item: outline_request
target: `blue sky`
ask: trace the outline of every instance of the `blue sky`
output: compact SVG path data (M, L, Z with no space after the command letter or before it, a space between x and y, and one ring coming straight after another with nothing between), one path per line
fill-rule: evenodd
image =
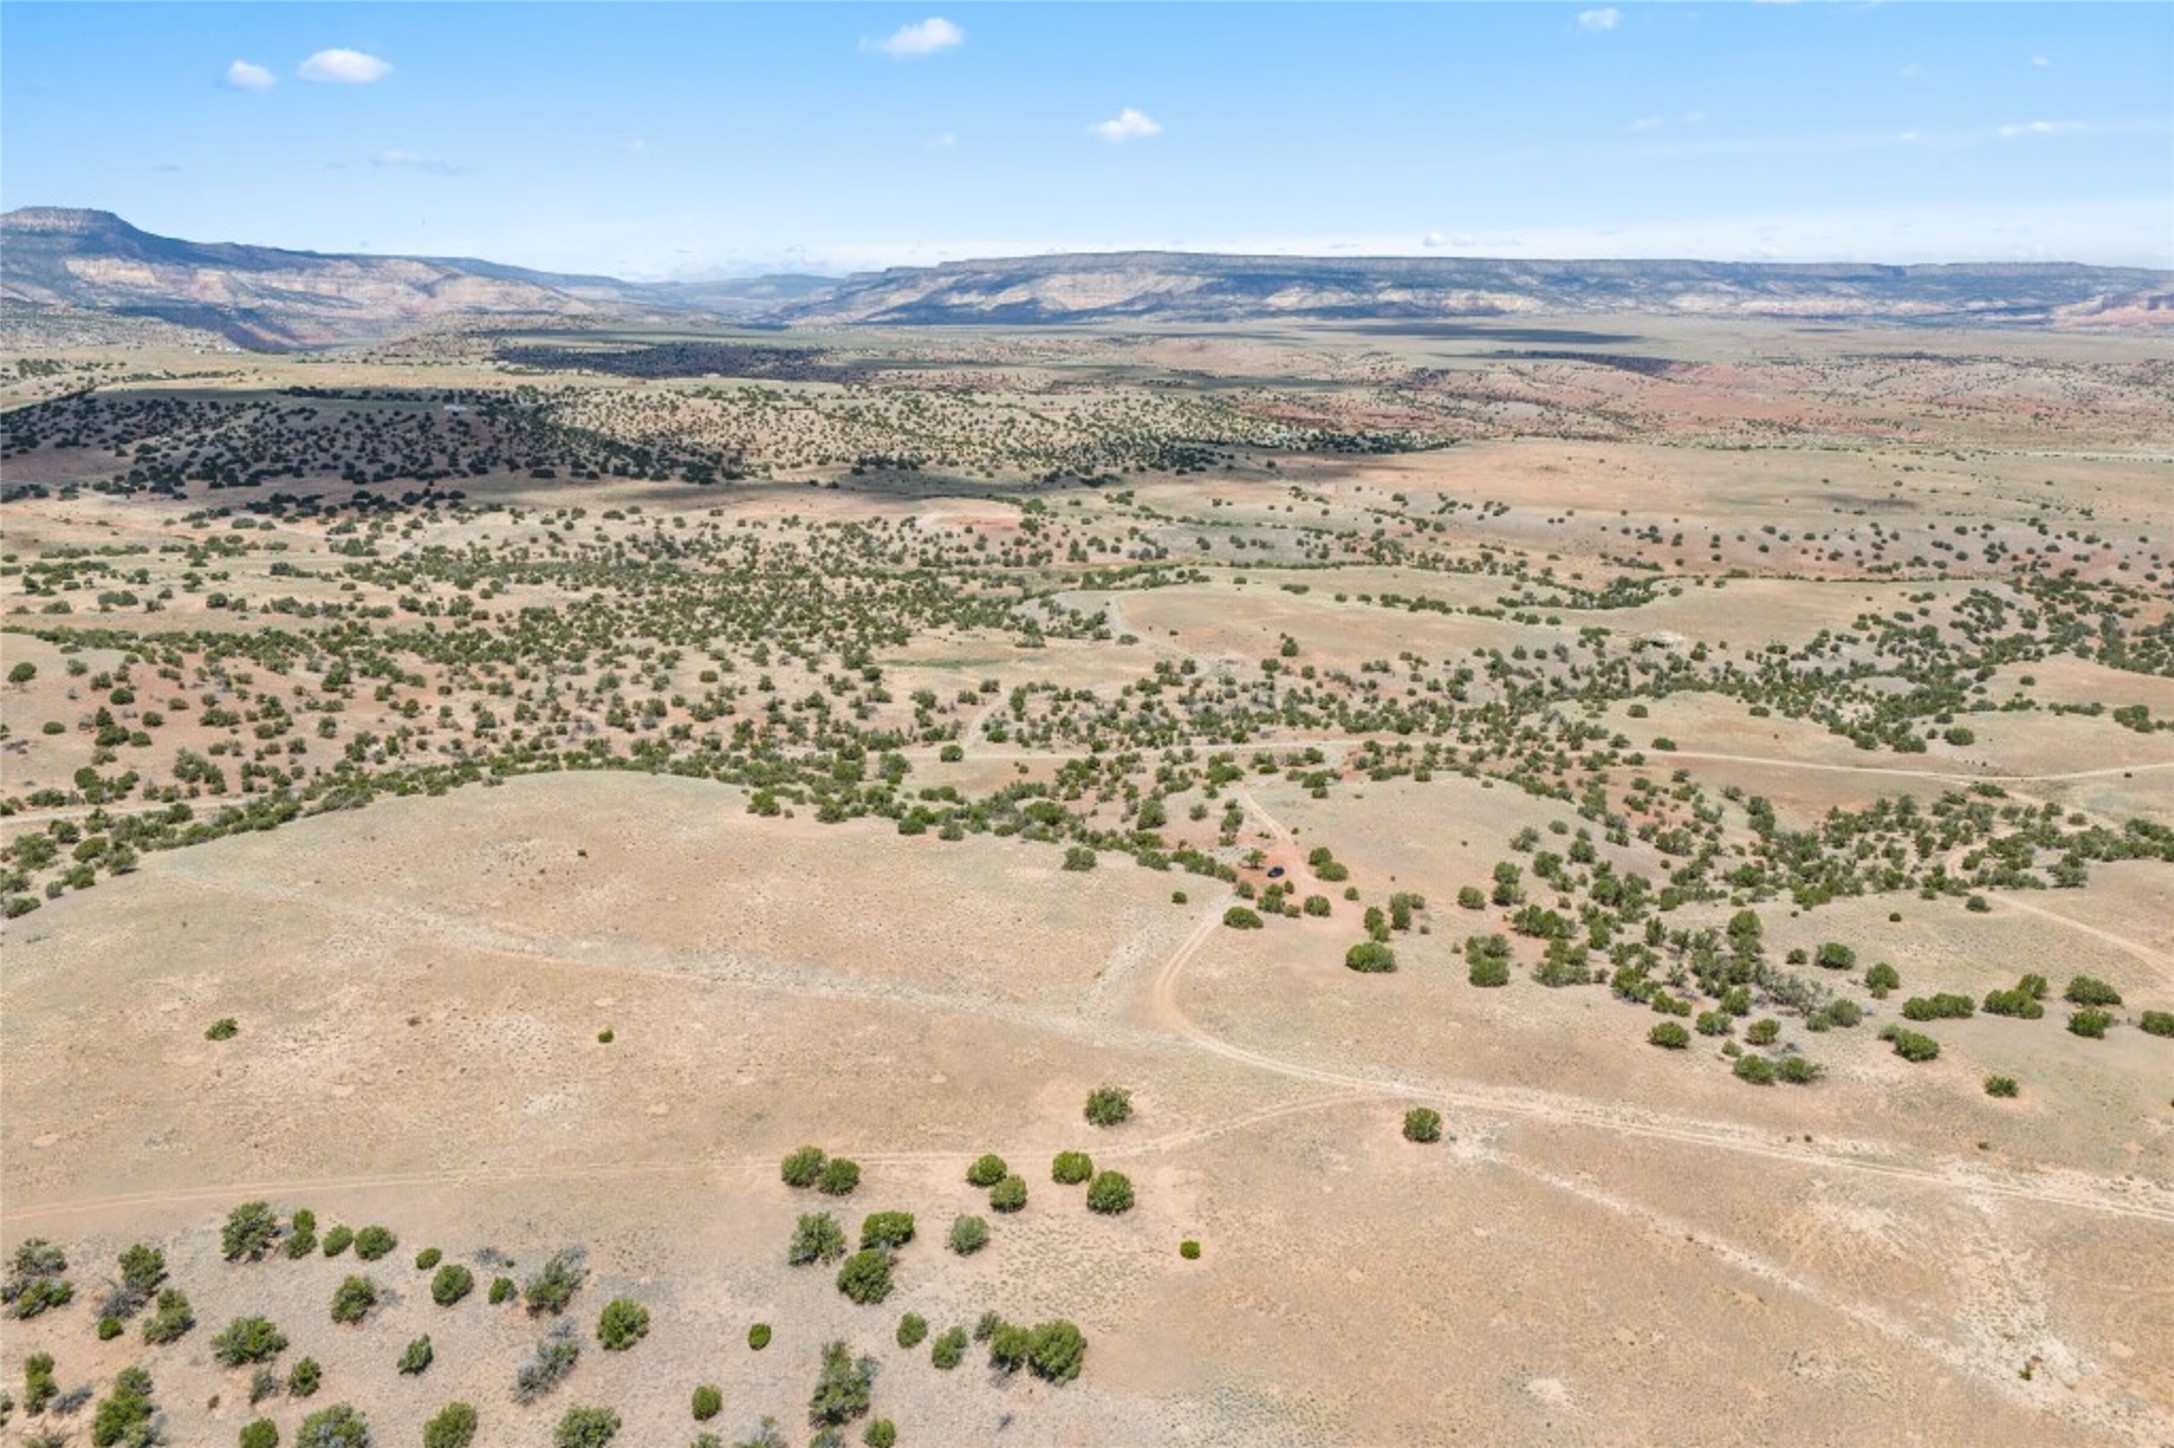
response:
M2049 259L2174 266L2174 7L2166 4L964 5L934 5L0 5L0 203L99 206L163 234L321 249L476 255L536 267L650 277L789 268L831 270L1060 249L1151 247L1259 251L1882 260Z

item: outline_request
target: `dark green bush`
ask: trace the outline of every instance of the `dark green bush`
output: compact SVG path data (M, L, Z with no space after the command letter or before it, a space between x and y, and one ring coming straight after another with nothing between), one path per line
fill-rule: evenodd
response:
M810 1421L822 1425L841 1425L867 1413L870 1405L875 1363L868 1359L855 1360L844 1342L832 1341L824 1346L817 1388L811 1396L809 1412Z
M359 1259L366 1261L376 1261L388 1255L397 1245L397 1239L393 1233L380 1226L367 1226L355 1234L354 1248Z
M760 1351L767 1347L772 1338L772 1330L769 1324L758 1322L750 1326L747 1339L749 1348L754 1351Z
M2070 1032L2080 1037L2102 1039L2115 1019L2109 1012L2084 1007L2070 1013L2067 1027Z
M989 1239L989 1229L985 1221L977 1216L961 1215L955 1219L948 1236L948 1245L951 1251L959 1255L971 1255L984 1247Z
M279 1219L266 1202L254 1201L237 1207L231 1211L222 1228L222 1248L226 1261L258 1261L263 1258L279 1235Z
M491 1305L502 1305L515 1299L518 1294L518 1288L512 1278L501 1275L495 1277L489 1290L488 1300Z
M369 1448L371 1437L366 1421L362 1414L350 1405L341 1403L308 1415L297 1430L294 1448Z
M617 1298L607 1304L600 1314L597 1330L598 1341L607 1351L623 1351L637 1343L648 1334L651 1317L646 1307L629 1298Z
M1129 1089L1105 1086L1096 1089L1088 1095L1084 1109L1085 1119L1091 1124L1101 1127L1115 1126L1129 1119L1132 1113L1131 1094Z
M788 1249L788 1263L795 1266L836 1260L845 1254L847 1243L843 1228L829 1212L800 1215Z
M159 1292L151 1315L145 1319L142 1335L147 1343L160 1346L176 1341L194 1326L195 1320L189 1300L179 1289L167 1288Z
M825 1163L816 1183L817 1190L824 1194L835 1196L849 1195L858 1187L861 1173L857 1163L843 1158L834 1158Z
M963 1359L968 1340L966 1329L955 1326L938 1335L932 1346L931 1361L936 1368L947 1371L956 1368Z
M1229 928L1245 930L1255 930L1264 928L1264 921L1261 915L1252 909L1243 906L1233 905L1227 909L1223 917L1223 924Z
M844 1260L835 1279L839 1290L857 1305L871 1305L885 1301L892 1289L892 1260L889 1253L878 1249L868 1249L856 1253Z
M470 1448L475 1438L478 1426L478 1416L474 1407L464 1402L455 1402L449 1404L426 1423L424 1430L424 1448Z
M781 1166L781 1177L787 1185L797 1188L812 1187L819 1180L826 1162L825 1153L816 1146L804 1146L785 1157Z
M1882 1038L1891 1041L1895 1054L1911 1062L1920 1063L1935 1059L1939 1053L1939 1043L1932 1038L1891 1025L1882 1034Z
M2019 1093L2018 1083L2014 1078L2000 1075L1989 1075L1984 1082L1984 1090L1988 1095L2000 1098L2015 1098Z
M1012 1213L1023 1209L1028 1199L1028 1188L1024 1178L1016 1175L1006 1177L990 1190L989 1200L992 1209L999 1212Z
M397 1363L398 1372L403 1375L419 1375L428 1369L434 1359L434 1350L428 1334L410 1340Z
M452 1306L467 1296L473 1289L475 1279L471 1270L459 1264L445 1264L439 1268L432 1280L431 1291L433 1300L442 1307Z
M714 1418L721 1412L723 1404L721 1390L713 1385L704 1384L697 1387L692 1395L691 1406L692 1417L697 1421L706 1422Z
M1377 941L1369 940L1352 945L1346 953L1345 964L1348 969L1362 973L1388 973L1396 970L1396 960L1393 950L1388 946Z
M610 1408L591 1406L576 1406L566 1409L554 1431L553 1448L603 1448L616 1437L622 1422L619 1414Z
M1053 1159L1051 1172L1053 1181L1061 1185L1076 1185L1086 1181L1092 1177L1094 1170L1091 1159L1085 1152L1065 1151L1057 1154Z
M1181 1241L1179 1247L1180 1257L1187 1261L1197 1260L1201 1255L1201 1244L1195 1239L1186 1239Z
M862 1249L895 1249L909 1243L915 1235L915 1220L912 1213L892 1211L869 1214L862 1223L859 1244Z
M1674 1021L1665 1021L1652 1026L1648 1036L1649 1043L1669 1049L1686 1049L1690 1043L1690 1033L1681 1025Z
M229 1326L210 1340L212 1355L223 1366L234 1367L267 1361L285 1349L288 1341L270 1320L262 1317L235 1317Z
M1438 1142L1441 1135L1442 1119L1440 1113L1430 1108L1419 1107L1408 1110L1404 1116L1403 1135L1407 1141L1423 1144Z
M2147 1034L2160 1037L2174 1037L2174 1012L2148 1010L2141 1013L2138 1019L2138 1027Z
M443 1257L442 1250L430 1246L418 1253L415 1259L415 1268L420 1271L429 1271L438 1266Z
M585 1249L575 1246L563 1249L548 1259L544 1267L524 1285L523 1294L527 1309L532 1315L563 1312L585 1280L587 1274Z
M1805 1057L1790 1055L1782 1059L1777 1065L1777 1074L1782 1081L1796 1085L1807 1085L1817 1081L1824 1073L1823 1067Z
M900 1348L911 1350L927 1337L928 1325L926 1319L918 1314L909 1312L902 1316L896 1330L895 1338Z
M1754 1085L1772 1085L1776 1078L1775 1064L1766 1057L1747 1053L1737 1059L1733 1068L1735 1076Z
M349 1275L334 1293L331 1303L331 1319L337 1324L353 1324L361 1322L379 1302L379 1293L374 1283L365 1276Z
M238 1436L238 1448L278 1448L280 1437L277 1425L272 1420L259 1418L243 1426Z
M323 1234L323 1254L328 1258L334 1258L344 1253L353 1242L355 1234L351 1229L343 1225L336 1225Z
M1121 1172L1104 1170L1093 1179L1087 1190L1087 1206L1094 1212L1107 1215L1121 1214L1130 1210L1134 1204L1134 1193L1130 1180Z
M1009 1169L1003 1158L992 1153L981 1155L967 1170L966 1179L970 1185L983 1189L990 1187L1010 1173Z
M2114 987L2099 979L2080 975L2072 978L2064 993L2064 999L2073 1004L2086 1007L2102 1007L2122 1004L2122 997Z
M319 1389L322 1379L322 1366L314 1357L304 1357L296 1362L290 1370L287 1383L287 1392L290 1397L303 1399L313 1396Z

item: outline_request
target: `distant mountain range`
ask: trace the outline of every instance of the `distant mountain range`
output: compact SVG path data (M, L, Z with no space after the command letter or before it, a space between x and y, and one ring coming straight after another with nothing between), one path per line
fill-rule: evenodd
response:
M656 320L695 313L738 322L783 325L915 324L1204 323L1281 319L1417 321L1566 314L1646 313L1943 324L2174 328L2174 272L2050 263L1929 265L1757 264L1662 260L1534 261L1451 258L1300 258L1150 252L1040 256L893 269L839 279L792 275L703 283L640 284L607 277L539 272L475 259L327 254L156 237L104 211L36 207L0 215L0 308L49 321L133 318L214 333L245 346L281 350L380 341L450 318Z

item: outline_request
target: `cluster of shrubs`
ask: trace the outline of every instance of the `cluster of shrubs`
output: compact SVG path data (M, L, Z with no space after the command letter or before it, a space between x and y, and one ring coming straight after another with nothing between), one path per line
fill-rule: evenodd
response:
M786 1156L781 1166L781 1176L786 1184L795 1188L813 1188L827 1195L840 1196L849 1195L859 1185L860 1171L857 1163L845 1158L828 1158L819 1147L805 1146Z

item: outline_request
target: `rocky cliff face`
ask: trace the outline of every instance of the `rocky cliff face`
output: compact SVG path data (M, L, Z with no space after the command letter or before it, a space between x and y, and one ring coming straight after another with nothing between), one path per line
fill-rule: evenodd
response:
M831 292L784 310L806 322L1007 323L1108 320L1233 321L1261 318L1447 319L1540 313L1648 313L1895 321L2058 324L2174 322L2174 273L2064 265L1865 266L1738 264L1688 261L1525 261L1443 258L1321 259L1136 253L965 262L850 277Z
M659 285L538 272L471 259L318 254L244 245L195 243L147 234L108 212L28 207L0 217L0 295L11 315L142 318L221 335L244 346L282 348L380 341L447 317L596 318L695 312L738 320L816 325L879 324L1205 323L1257 319L1457 319L1537 314L1617 313L2056 326L2174 327L2174 273L2055 264L1920 266L1762 265L1680 261L1523 261L1447 258L1344 259L1157 253L1066 255L964 262L859 275L838 281L802 276Z
M192 243L145 233L107 212L26 207L0 219L0 295L10 302L150 318L217 333L248 346L301 347L376 340L443 316L506 313L582 316L614 301L622 285L609 279L559 277L455 259L326 255L241 245Z

